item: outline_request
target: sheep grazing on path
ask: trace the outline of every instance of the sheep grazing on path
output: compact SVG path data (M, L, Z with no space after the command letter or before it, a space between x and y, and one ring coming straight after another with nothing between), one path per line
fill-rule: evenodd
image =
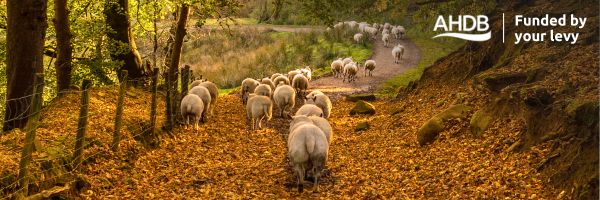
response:
M315 125L309 124L303 124L294 129L288 136L288 154L291 165L297 178L298 193L302 193L304 188L304 180L306 173L308 170L312 171L314 178L314 191L318 193L318 182L327 160L329 144L325 135L321 129Z
M211 117L214 113L214 109L216 106L217 101L218 97L218 87L214 83L205 80L198 85L201 86L202 86L208 89L209 92L211 97L210 107L210 111Z
M321 117L314 116L310 116L298 115L299 116L294 116L292 117L292 121L290 123L290 129L289 127L290 134L296 128L304 124L311 124L315 125L320 129L322 130L326 137L329 144L331 144L331 142L333 138L333 133L332 128L328 120Z
M264 118L271 121L272 115L272 109L273 105L271 99L265 96L251 94L246 105L246 120L250 122L251 130L262 129L262 125L261 123Z
M332 104L328 96L322 93L320 94L307 95L307 104L313 104L320 108L322 110L323 114L322 118L329 118L330 116L331 111L332 107Z
M196 95L192 94L187 94L182 100L180 106L180 111L182 116L183 116L185 124L187 130L189 123L190 125L190 121L193 122L195 131L196 130L198 130L198 126L199 122L202 117L202 113L204 109L204 103L203 103L201 98Z
M281 83L288 85L290 85L290 81L286 75L281 75L277 77L273 80L274 85L277 86Z
M305 93L309 86L308 81L308 79L302 74L297 74L293 79L292 83L292 87L296 90L297 94L297 96L302 97L306 94Z
M293 84L293 81L294 77L298 74L302 74L302 71L298 69L294 70L293 70L289 72L288 73L288 80L290 80Z
M357 33L353 36L353 40L354 39L356 43L361 43L363 39L364 35L361 33Z
M265 96L270 98L272 95L272 91L270 86L266 84L261 84L255 88L255 90L254 94L259 95Z
M397 36L398 39L404 39L404 38L406 31L404 27L402 26L397 26L398 31Z
M199 85L191 89L188 93L191 94L196 95L201 99L202 99L203 104L204 104L202 113L201 118L201 122L205 122L208 111L210 108L211 103L212 99L210 93L210 92L206 87L202 86Z
M275 89L275 85L273 81L269 78L264 78L261 80L261 84L265 84L269 85L272 91Z
M358 68L357 63L353 62L351 62L344 66L344 74L343 83L347 78L349 83L350 82L355 81L357 72L358 72Z
M348 57L343 59L343 63L342 67L348 64L348 63L353 62L353 61L352 57Z
M394 47L392 51L392 54L394 58L394 63L399 64L401 60L405 50L403 46L402 45L398 45Z
M389 46L389 42L390 38L389 39L389 34L384 33L382 36L382 40L384 43L384 47L388 47Z
M242 102L244 105L246 104L248 99L248 95L251 93L254 93L255 88L260 84L260 82L254 79L251 78L247 78L243 80L241 86L241 96Z
M291 86L282 84L275 89L273 96L273 100L275 104L280 110L280 114L279 116L283 118L284 116L284 112L289 109L288 116L288 117L292 116L289 114L293 111L292 110L295 105L296 92L295 91Z
M372 72L375 68L376 66L376 62L373 60L367 60L365 63L365 76L364 74L365 78L367 75L367 71L369 76L372 76Z
M305 104L296 111L295 116L301 115L310 116L314 116L323 117L324 114L323 113L322 109L315 105L311 104Z
M331 67L334 77L335 78L336 78L342 74L343 68L343 62L341 58L338 58L340 59L334 61L331 63Z

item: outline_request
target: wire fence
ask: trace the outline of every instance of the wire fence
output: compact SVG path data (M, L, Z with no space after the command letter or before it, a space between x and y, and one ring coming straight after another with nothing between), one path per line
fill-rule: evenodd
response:
M141 143L145 146L157 147L160 143L160 136L157 130L163 130L170 131L176 124L175 116L177 105L181 97L178 91L178 85L171 86L165 75L161 77L156 67L153 76L133 79L122 78L121 85L116 85L108 88L94 89L88 85L85 80L81 90L60 92L56 95L61 96L42 108L41 101L43 83L34 84L34 92L28 96L5 100L21 109L11 110L8 106L6 111L12 118L4 120L8 122L29 119L23 131L13 131L0 135L0 165L6 165L0 172L0 199L17 199L50 191L57 186L72 191L78 176L90 171L82 166L101 162L99 160L114 158L120 155L120 144L128 144L122 148L137 148L130 145ZM151 91L151 101L134 101L145 103L134 108L128 108L132 103L123 103L129 98L148 98L144 96L138 96L129 86L135 86L140 89ZM159 112L158 102L162 102L171 107L163 112ZM190 76L186 76L180 81L182 85L188 85ZM98 99L113 93L118 93L118 100L113 102L114 96ZM140 108L150 110L149 114L132 110ZM169 94L163 98L155 94L160 91ZM106 125L107 120L115 123L112 129ZM189 68L184 68L185 72L176 74L189 74ZM158 83L162 82L165 86L159 90ZM116 106L105 106L112 103ZM124 107L129 109L124 113ZM164 124L163 128L157 126Z

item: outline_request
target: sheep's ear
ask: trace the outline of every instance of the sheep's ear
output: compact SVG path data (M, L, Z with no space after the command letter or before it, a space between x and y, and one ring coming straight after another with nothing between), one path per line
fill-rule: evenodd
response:
M313 101L316 102L317 95L316 97L316 94L313 98Z

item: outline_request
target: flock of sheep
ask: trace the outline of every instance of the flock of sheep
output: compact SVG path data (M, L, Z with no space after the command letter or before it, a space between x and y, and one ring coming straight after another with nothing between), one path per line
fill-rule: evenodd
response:
M289 160L296 176L299 191L303 192L303 184L305 176L310 176L314 178L315 182L315 191L318 191L318 181L326 162L332 134L332 129L327 119L330 117L332 104L328 96L318 90L314 90L307 94L309 82L312 78L312 69L308 66L303 68L290 71L286 74L276 73L270 77L266 77L258 80L250 78L243 80L241 86L241 98L246 107L246 118L252 130L263 128L261 124L263 119L270 120L272 117L273 103L279 110L279 117L284 118L291 118L287 143ZM293 117L291 114L296 104L296 100L303 104L295 113Z
M359 30L355 35L354 33L353 39L358 43L362 42L366 34L370 35L371 39L376 39L378 34L381 33L381 39L384 43L384 47L388 47L392 39L396 40L396 44L392 50L392 54L394 58L394 62L398 64L401 60L405 50L404 46L400 45L399 41L404 38L406 34L406 30L403 26L399 25L395 26L388 23L381 24L377 23L370 24L366 22L347 21L345 22L339 22L332 27L335 29L342 29Z
M332 128L328 120L331 114L332 104L328 96L318 90L313 90L308 94L309 83L312 78L312 69L307 66L302 68L292 70L285 74L276 73L271 76L260 79L246 78L241 82L241 99L246 111L246 120L251 130L262 129L262 120L270 121L273 116L273 108L274 104L279 110L279 117L291 119L287 143L289 160L297 179L298 192L302 192L305 176L314 178L314 191L318 191L318 181L326 164L330 143L333 136ZM212 115L218 96L218 87L213 83L206 80L197 80L191 83L189 93L182 99L180 109L186 126L193 122L196 131L200 122L204 123L208 114ZM367 60L363 65L348 58L334 60L331 64L332 71L335 78L343 77L343 81L351 82L356 80L356 76L360 68L364 65L364 75L372 76L372 71L376 68L375 60ZM357 27L361 32L365 32L374 37L380 32L384 33L382 38L387 48L390 38L390 32L398 40L404 37L405 29L401 26L392 26L388 23L381 25L376 23L371 26L365 23L358 23L353 21L337 23L333 28L342 28L346 26L353 28ZM404 51L404 47L398 44L392 51L398 64ZM303 105L292 115L297 101ZM354 37L356 41L361 41L362 33L357 33Z

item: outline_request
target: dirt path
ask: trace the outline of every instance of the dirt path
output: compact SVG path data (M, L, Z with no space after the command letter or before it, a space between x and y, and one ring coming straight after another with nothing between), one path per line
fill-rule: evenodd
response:
M417 65L421 55L420 50L413 42L408 39L400 40L400 43L407 49L400 64L395 64L394 59L391 53L392 45L385 47L379 36L374 42L374 51L372 56L370 59L376 60L376 68L373 72L373 76L364 77L364 70L359 71L357 80L351 83L343 82L341 78L335 78L332 76L324 77L311 82L311 89L318 89L324 92L339 95L374 91L383 82ZM394 40L391 44L396 44L396 41Z

